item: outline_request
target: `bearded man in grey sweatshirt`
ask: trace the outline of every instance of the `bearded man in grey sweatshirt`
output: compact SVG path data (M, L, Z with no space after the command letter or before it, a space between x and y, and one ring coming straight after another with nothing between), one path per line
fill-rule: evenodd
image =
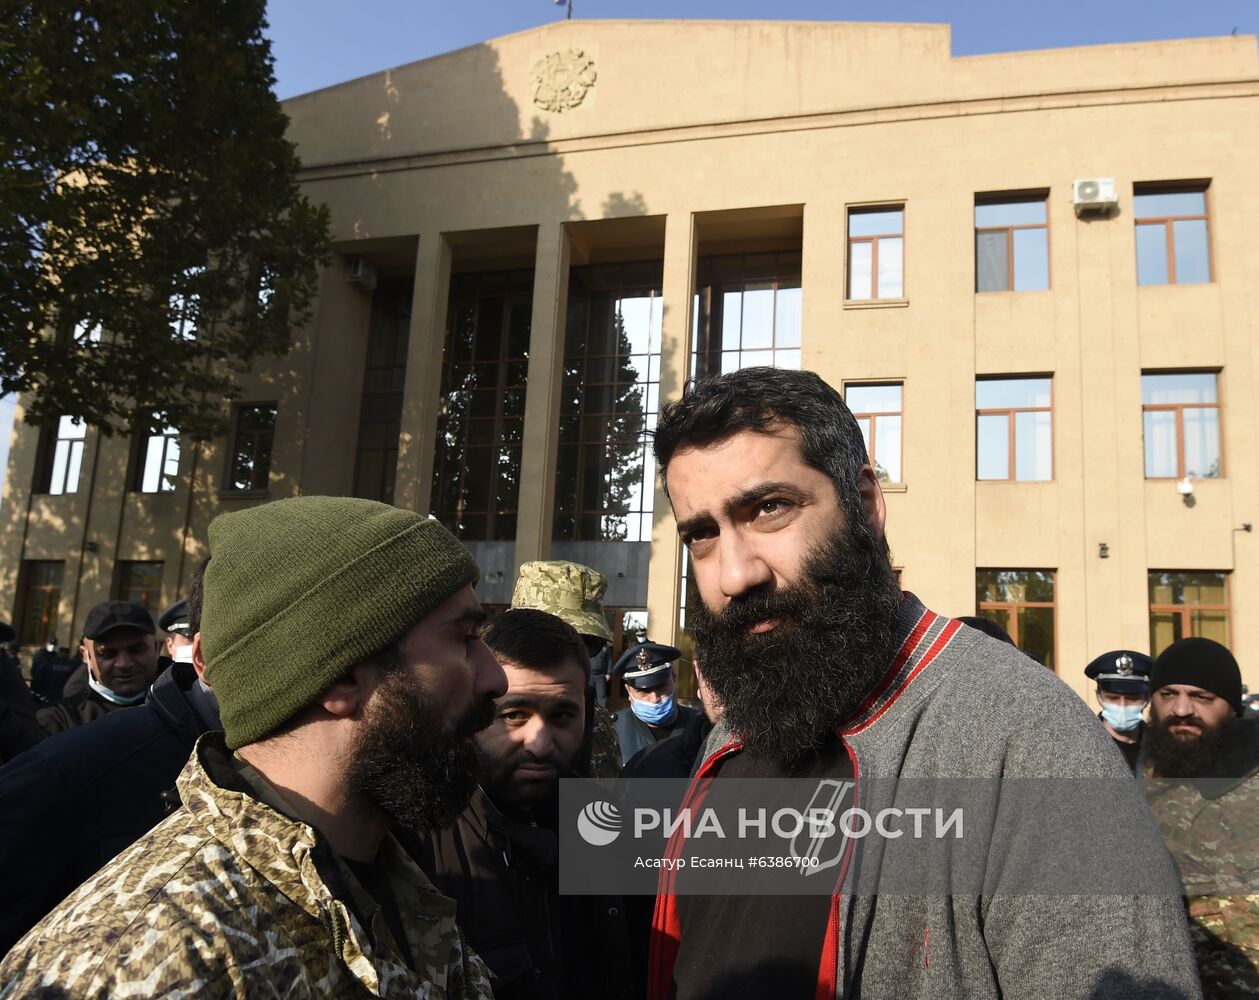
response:
M648 993L653 1000L743 997L810 1000L821 998L1193 998L1201 995L1173 869L1134 782L1085 704L1052 674L1013 648L932 612L898 586L884 533L885 504L858 425L838 393L814 373L755 368L695 381L661 415L654 448L701 601L687 611L706 679L726 711L700 755L685 805L694 809L741 778L843 783L867 809L888 801L888 783L969 781L980 822L968 821L966 845L942 845L937 864L905 877L906 840L849 843L829 875L812 876L823 892L797 895L688 895L677 873L663 870L652 930ZM1110 858L1125 859L1118 878ZM689 849L675 837L672 854Z

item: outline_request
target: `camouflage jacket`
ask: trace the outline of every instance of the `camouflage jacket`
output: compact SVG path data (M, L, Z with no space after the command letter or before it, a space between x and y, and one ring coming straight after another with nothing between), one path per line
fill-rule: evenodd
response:
M408 966L378 910L365 929L352 902L363 893L314 828L286 817L249 795L218 732L203 736L177 783L184 806L83 884L21 940L0 965L0 997L100 998L126 996L298 997L365 997L467 1000L492 997L485 965L467 946L454 921L454 903L439 894L389 836L383 850L416 972Z
M1259 751L1259 729L1244 719L1230 732L1230 745L1211 775L1194 781L1163 781L1146 776L1147 797L1185 885L1191 931L1205 998L1259 997Z

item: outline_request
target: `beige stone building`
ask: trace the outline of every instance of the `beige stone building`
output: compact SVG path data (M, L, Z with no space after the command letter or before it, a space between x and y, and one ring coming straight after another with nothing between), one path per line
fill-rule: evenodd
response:
M102 439L89 427L14 432L0 531L0 614L12 615L31 644L52 629L67 644L97 600L128 594L161 606L179 595L206 549L207 524L217 513L296 493L358 494L433 512L458 532L482 564L484 601L505 604L517 565L537 557L575 558L606 571L618 629L646 622L652 638L683 640L684 561L645 443L661 401L676 397L688 375L759 363L811 367L844 392L864 423L887 495L889 538L904 584L942 614L990 613L1081 692L1083 665L1107 648L1156 646L1193 631L1229 642L1251 686L1259 686L1259 421L1259 58L1253 36L952 58L948 26L832 23L576 21L553 24L288 100L308 195L331 206L336 246L310 326L296 332L293 353L251 373L228 438L200 447L171 433L136 442Z

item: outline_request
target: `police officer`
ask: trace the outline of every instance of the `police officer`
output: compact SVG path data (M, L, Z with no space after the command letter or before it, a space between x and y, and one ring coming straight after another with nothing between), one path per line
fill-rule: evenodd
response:
M1096 682L1096 697L1100 708L1099 717L1131 769L1135 770L1144 730L1143 712L1150 698L1149 677L1154 664L1150 657L1137 651L1120 649L1107 652L1096 658L1085 668L1085 675Z
M182 598L169 606L158 619L158 627L167 633L165 644L166 653L171 662L192 662L192 647L195 634L190 616L187 598Z
M646 642L625 651L614 666L613 673L624 681L629 699L629 710L622 709L615 714L615 726L623 759L628 761L640 750L681 730L697 715L697 711L677 704L674 662L682 654L677 648L655 642Z

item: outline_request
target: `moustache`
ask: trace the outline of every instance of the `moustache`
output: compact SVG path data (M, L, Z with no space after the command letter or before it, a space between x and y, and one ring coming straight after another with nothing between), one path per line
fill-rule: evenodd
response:
M798 588L763 588L735 598L718 613L712 616L713 625L732 634L746 633L756 624L771 618L779 618L785 621L797 618L807 611L809 603L808 595Z

